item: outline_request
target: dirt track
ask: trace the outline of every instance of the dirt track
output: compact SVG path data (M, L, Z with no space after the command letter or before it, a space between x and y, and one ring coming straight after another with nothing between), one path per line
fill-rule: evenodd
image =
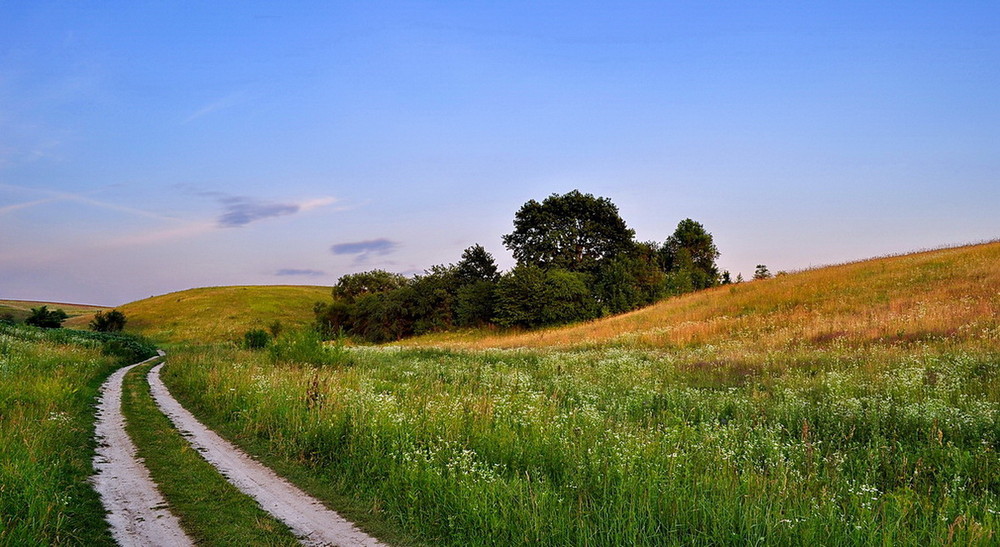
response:
M382 544L321 503L282 478L203 425L171 396L159 375L162 364L151 369L148 379L154 399L159 407L199 453L241 491L257 500L261 507L289 526L305 545L373 546Z
M90 479L108 513L106 517L110 525L113 537L120 545L141 547L152 546L181 546L194 544L182 529L176 517L166 509L167 505L145 466L136 458L136 449L125 430L125 422L121 407L123 378L127 372L145 362L118 369L103 385L98 405L95 433L97 444L94 466L97 473Z

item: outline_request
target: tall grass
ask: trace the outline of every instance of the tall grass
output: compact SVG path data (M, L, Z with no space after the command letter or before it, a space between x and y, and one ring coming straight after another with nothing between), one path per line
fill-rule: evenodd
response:
M338 491L363 501L375 513L425 540L453 544L838 544L986 544L995 540L1000 517L1000 353L917 346L902 352L892 344L874 348L829 347L721 358L714 347L702 346L667 353L616 348L569 352L492 351L473 354L432 350L338 349L351 357L326 367L275 361L262 355L223 348L176 353L163 379L208 421L227 424L245 441L264 441L272 452L329 481Z
M111 544L99 499L86 481L92 473L94 401L100 384L107 375L124 361L139 360L153 349L148 344L134 338L57 330L45 331L29 327L0 324L0 545Z

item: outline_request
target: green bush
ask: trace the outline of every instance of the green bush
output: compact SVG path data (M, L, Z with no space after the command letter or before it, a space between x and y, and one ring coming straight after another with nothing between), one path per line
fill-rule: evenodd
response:
M319 333L311 329L303 329L287 332L273 341L268 348L271 359L276 363L298 363L320 365L330 365L345 364L346 360L345 349L339 344L332 347L325 346Z
M268 332L261 329L253 329L244 333L244 348L254 350L266 348L271 340L271 338Z

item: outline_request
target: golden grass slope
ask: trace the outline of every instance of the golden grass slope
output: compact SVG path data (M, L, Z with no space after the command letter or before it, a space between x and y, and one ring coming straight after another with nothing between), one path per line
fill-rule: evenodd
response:
M313 305L319 301L330 301L332 288L319 286L230 286L192 289L153 297L130 303L118 308L128 319L126 330L144 335L160 342L177 342L208 343L240 340L246 331L256 328L267 329L274 321L280 321L284 328L299 328L309 324L314 320Z
M471 333L415 339L414 344L473 349L500 347L561 347L607 345L669 349L714 345L751 348L757 353L835 344L854 347L893 346L920 343L943 344L982 349L1000 349L1000 241L877 259L783 275L775 278L715 288L670 299L630 313L576 325L526 333Z

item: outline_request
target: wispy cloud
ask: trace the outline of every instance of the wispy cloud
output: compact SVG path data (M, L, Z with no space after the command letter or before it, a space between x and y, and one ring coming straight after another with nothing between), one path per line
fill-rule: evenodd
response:
M399 247L399 243L385 238L378 238L378 239L354 242L349 242L332 245L330 249L333 254L338 255L356 255L356 262L366 262L372 255L383 256L391 254Z
M223 206L223 211L217 219L217 226L224 228L237 228L264 219L286 216L327 206L337 202L336 198L330 197L324 197L305 200L297 202L273 201L247 196L238 196L210 190L203 190L186 185L177 185L183 190L204 197L213 198Z
M182 125L190 123L200 118L215 112L229 108L238 104L246 99L246 93L241 91L226 96L205 105L191 114L181 121Z
M30 192L49 196L50 197L5 206L0 209L0 214L4 214L18 210L54 202L67 201L84 204L108 210L126 213L131 215L160 220L177 220L177 219L155 212L94 199L85 194L54 191L43 189L26 188L14 185L0 183L0 187L11 189L23 192ZM89 193L97 193L107 189L105 188Z
M326 272L318 270L308 269L301 269L289 268L287 269L280 269L273 275L280 276L300 276L317 277L326 275Z
M240 227L258 220L294 214L302 210L299 204L269 202L243 196L228 196L219 198L226 211L217 219L220 227Z

